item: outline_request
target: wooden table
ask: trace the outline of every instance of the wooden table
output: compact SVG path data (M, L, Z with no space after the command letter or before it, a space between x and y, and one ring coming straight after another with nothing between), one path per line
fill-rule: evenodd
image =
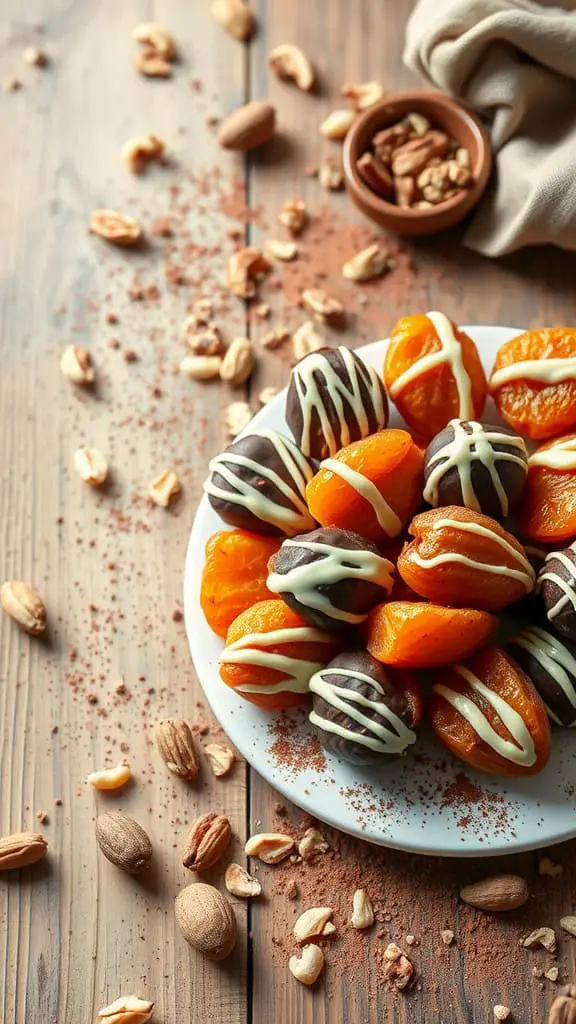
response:
M32 641L3 616L0 625L0 833L37 827L36 812L47 811L48 860L0 881L0 1020L5 1024L83 1024L119 993L135 990L156 1000L158 1023L348 1024L387 1021L489 1022L495 1002L511 1006L516 1022L543 1021L555 985L532 978L532 965L550 966L550 957L518 949L518 937L573 910L572 845L553 853L564 869L560 878L537 878L535 854L511 857L505 865L526 875L535 895L523 912L505 919L482 918L456 902L459 885L483 873L484 864L427 861L387 851L369 855L381 865L379 901L393 939L414 932L419 982L410 996L393 996L373 979L374 933L350 973L326 972L330 987L307 991L289 976L284 943L296 910L281 895L235 908L242 934L236 953L224 966L204 961L185 945L174 924L173 897L187 879L178 854L188 824L200 811L225 809L234 825L236 859L249 830L271 827L276 794L241 762L226 781L204 771L200 788L180 784L168 774L153 745L153 723L168 715L185 716L217 734L194 678L178 607L186 542L209 456L227 442L221 412L236 395L229 388L191 383L173 372L183 353L177 330L191 299L215 293L225 334L261 336L264 330L221 290L231 225L256 241L279 232L275 219L282 201L301 194L311 213L333 218L335 244L351 245L361 221L344 195L327 195L303 169L336 148L317 135L318 122L337 104L341 82L379 78L389 90L416 84L401 63L403 31L410 2L258 0L259 34L247 48L228 38L210 16L208 2L151 4L50 0L6 1L0 75L20 77L23 88L2 94L2 319L0 393L0 577L33 580L46 599L50 625L47 641ZM575 320L574 258L559 252L536 250L493 263L461 248L457 234L401 247L402 271L368 290L365 310L356 304L343 340L349 343L386 333L401 313L442 307L457 321L531 326ZM86 233L89 214L98 205L134 212L146 223L169 211L178 222L173 263L187 263L188 285L166 283L162 238L133 254L112 250ZM205 119L267 94L278 107L282 138L262 154L245 160L220 151ZM121 808L142 822L154 840L156 869L135 881L105 862L94 841L94 816L107 807ZM181 57L169 81L143 80L133 68L132 28L146 19L159 20L173 31ZM273 44L299 42L318 65L323 89L313 98L269 78L265 57ZM121 164L119 150L128 137L152 131L167 141L171 162L135 180ZM87 441L108 452L114 477L102 494L82 484L71 466L74 449ZM93 394L70 386L58 368L61 351L71 340L92 349L99 381ZM97 796L84 784L87 773L126 755L134 770L134 783L119 796ZM177 467L183 479L183 497L168 513L147 503L148 481L169 464ZM246 393L255 408L262 385L284 383L290 357L264 351ZM268 290L273 322L298 323L301 315L283 291ZM24 65L21 51L40 42L52 57L46 70ZM574 976L573 940L563 938L558 961L562 981ZM358 844L327 834L352 867L364 855ZM243 188L257 216L234 221ZM453 947L443 949L436 923L439 919L457 935ZM135 276L144 289L144 301L133 301ZM264 890L272 893L271 869L262 869ZM343 286L330 263L327 281ZM162 292L158 300L145 288L154 282ZM314 225L302 251L314 247Z

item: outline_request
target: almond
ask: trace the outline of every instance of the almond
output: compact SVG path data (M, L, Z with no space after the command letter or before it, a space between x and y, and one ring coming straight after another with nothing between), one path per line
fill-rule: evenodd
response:
M231 749L220 744L207 744L203 749L214 775L218 777L226 775L232 767L234 762L234 754Z
M193 871L202 871L207 870L216 864L228 847L232 834L229 820L225 816L209 812L198 818L192 826L183 851L183 863L185 867Z
M374 921L374 913L372 903L365 888L359 888L354 892L353 899L353 911L350 923L352 928L359 930L367 929L373 925Z
M489 911L508 911L513 910L521 906L527 901L529 894L527 883L522 877L510 874L501 874L486 878L463 888L460 892L460 898L466 903L478 909Z
M259 881L253 877L240 865L232 862L226 869L225 878L225 885L228 891L233 895L242 898L258 897L261 893L261 885Z
M255 356L252 344L248 338L236 338L232 342L222 361L220 368L220 378L236 386L242 385L251 375L255 364Z
M0 589L0 602L5 612L23 629L32 635L38 635L44 632L46 628L46 609L36 589L25 581L11 580L3 583Z
M0 871L17 869L29 866L39 861L47 854L47 841L42 834L30 832L19 832L0 838Z
M157 724L155 732L157 745L161 756L169 770L180 779L195 780L199 772L199 763L191 730L187 721L179 719L164 719Z
M343 265L342 272L343 276L350 280L361 282L372 280L391 268L391 263L388 251L381 246L375 243L355 255Z
M220 356L204 355L192 355L184 358L179 365L179 372L184 375L194 380L205 381L213 379L219 376L220 368L222 360Z
M131 778L131 770L128 764L122 763L113 768L105 769L91 773L87 776L86 780L94 789L107 791L119 789L125 785Z
M218 136L218 141L223 148L242 151L251 149L259 146L270 140L274 136L276 125L276 111L272 105L263 101L252 101L230 114L221 125Z
M320 125L320 133L327 138L336 141L340 141L345 138L356 117L355 112L349 109L338 109L331 112L325 120Z
M139 242L143 234L141 224L133 217L108 209L95 209L91 215L89 225L90 232L111 243L120 246L132 246Z
M67 346L62 355L60 366L65 377L74 383L80 385L89 385L93 383L95 378L95 373L91 356L89 351L77 345L72 344Z
M110 862L128 873L136 875L144 871L149 865L152 858L152 847L149 837L141 826L131 818L117 811L112 811L99 816L96 820L95 831L97 841L101 851Z
M231 953L236 943L237 933L236 919L230 904L217 889L204 883L197 883L188 886L179 893L175 902L175 914L177 923L184 938L191 946L209 958L215 960L222 960Z
M278 217L279 221L294 234L299 234L306 223L308 217L304 202L299 199L293 199L284 203L282 208Z
M97 1019L102 1024L145 1024L151 1019L155 1003L140 998L134 995L127 995L119 998L98 1012Z
M383 97L384 91L380 82L376 81L371 81L360 83L347 83L342 87L341 92L344 97L349 100L355 111L361 111L366 109L371 106Z
M252 36L255 26L255 20L251 8L242 0L214 0L211 6L211 13L215 20L235 38L240 41L246 41Z
M293 975L301 984L310 985L314 984L321 972L324 965L324 955L322 949L318 946L314 944L308 944L302 948L300 956L292 956L289 961L289 969Z
M247 856L256 856L265 863L270 864L274 864L278 863L286 857L293 851L295 843L293 838L284 834L276 833L258 833L248 839L245 845L245 852Z
M306 943L309 939L322 935L326 926L333 914L333 909L329 907L314 907L305 911L299 916L294 925L293 930L294 936L299 943Z
M150 482L148 492L150 497L154 503L161 507L167 508L170 504L173 498L180 492L181 488L179 478L175 470L170 468L164 470Z
M98 486L105 482L108 476L108 463L106 457L98 449L87 446L83 446L75 452L74 459L74 468L83 481L93 486Z
M310 61L298 47L290 44L283 44L273 49L270 53L268 59L268 64L270 68L280 79L293 81L302 91L309 91L313 88L315 81L315 71Z

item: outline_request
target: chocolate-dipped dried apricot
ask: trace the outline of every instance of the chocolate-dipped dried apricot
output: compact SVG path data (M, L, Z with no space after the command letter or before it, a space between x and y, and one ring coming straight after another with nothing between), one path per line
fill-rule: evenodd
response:
M555 724L570 727L576 727L576 646L568 641L560 639L548 631L537 626L531 626L514 637L507 646L508 651L531 680L542 698L551 721Z
M486 610L497 610L520 599L533 590L535 579L534 571L520 542L493 519L465 508L450 506L418 514L408 528L414 539L402 551L397 564L398 571L409 586L430 601L457 607L474 607Z

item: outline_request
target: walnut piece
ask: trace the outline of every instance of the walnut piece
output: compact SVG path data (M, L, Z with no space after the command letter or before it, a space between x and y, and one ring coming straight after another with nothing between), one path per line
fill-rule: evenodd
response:
M231 255L228 262L227 275L227 286L231 292L241 298L246 299L254 297L256 293L256 281L269 270L269 264L260 250L252 246L242 248Z
M320 164L318 175L319 182L321 186L329 191L338 191L343 187L344 179L341 164L332 157L326 157Z
M542 927L532 931L528 936L523 939L521 943L524 948L533 948L537 946L541 946L549 952L554 953L557 947L557 941L555 931L548 927Z
M302 294L302 301L305 309L317 320L321 323L332 323L340 321L344 312L344 308L340 302L331 296L323 289L305 289Z

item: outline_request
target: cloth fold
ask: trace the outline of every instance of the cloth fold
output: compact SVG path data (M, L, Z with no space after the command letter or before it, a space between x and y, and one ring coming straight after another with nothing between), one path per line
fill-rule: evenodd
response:
M476 212L464 241L467 246L490 257L499 256L530 244L552 243L567 250L576 250L576 0L569 11L526 0L418 0L407 25L404 63L428 82L461 100L487 120L495 157L494 177Z

